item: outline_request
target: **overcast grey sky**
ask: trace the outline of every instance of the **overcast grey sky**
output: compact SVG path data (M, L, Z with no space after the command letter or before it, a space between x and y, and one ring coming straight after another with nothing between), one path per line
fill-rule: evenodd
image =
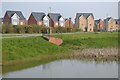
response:
M72 18L74 22L75 14L78 13L89 12L94 14L95 19L103 18L101 19L103 19L110 16L114 18L118 18L118 2L3 2L2 5L2 15L0 15L0 17L3 17L7 9L8 10L18 10L23 12L24 16L28 19L29 16L32 11L35 12L35 11L39 12L43 12L48 13L50 12L49 7L53 8L51 10L51 12L55 12L60 13L66 18L67 17L72 17Z

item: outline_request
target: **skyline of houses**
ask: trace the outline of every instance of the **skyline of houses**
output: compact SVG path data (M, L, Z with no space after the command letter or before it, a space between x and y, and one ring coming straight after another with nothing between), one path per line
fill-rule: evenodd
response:
M30 16L29 17L27 21L26 19L21 11L13 11L7 10L3 18L0 18L0 24L5 24L20 25L29 25L33 24L40 25L44 25L48 27L55 27L59 26L63 27L78 28L85 32L93 32L94 30L95 24L96 26L97 31L112 31L110 30L116 31L120 28L118 28L120 25L120 19L114 19L111 17L107 17L109 18L96 20L94 18L94 14L92 13L76 13L75 22L74 24L71 17L67 18L65 18L61 15L63 14L57 13L49 13L47 14L43 12L31 12Z

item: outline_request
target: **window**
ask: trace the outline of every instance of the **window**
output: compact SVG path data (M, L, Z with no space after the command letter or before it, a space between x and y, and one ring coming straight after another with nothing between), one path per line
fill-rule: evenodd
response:
M40 22L37 24L41 25L43 23Z
M23 25L23 22L20 22L20 25Z
M49 20L44 20L44 24L45 26L49 26Z
M91 24L90 25L91 27Z
M57 26L58 26L58 23L54 24Z
M19 19L15 18L12 19L12 24L14 25L18 25L19 23Z

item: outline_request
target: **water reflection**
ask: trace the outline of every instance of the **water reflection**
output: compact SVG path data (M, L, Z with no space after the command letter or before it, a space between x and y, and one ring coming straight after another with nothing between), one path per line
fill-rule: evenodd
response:
M117 78L118 76L118 64L115 62L106 63L102 62L103 63L98 63L94 61L88 62L77 60L59 60L61 61L56 61L46 64L38 66L31 68L18 71L12 72L6 74L5 73L3 77L12 78L29 78L27 77L32 78Z

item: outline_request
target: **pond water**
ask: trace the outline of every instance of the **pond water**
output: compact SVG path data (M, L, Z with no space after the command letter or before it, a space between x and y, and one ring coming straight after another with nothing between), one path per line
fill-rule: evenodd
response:
M54 61L47 64L45 64L34 67L21 70L7 73L2 76L5 78L117 78L118 76L118 64L115 62L102 62L98 63L94 61L91 61L87 62L89 61L73 60L60 60L58 61Z

